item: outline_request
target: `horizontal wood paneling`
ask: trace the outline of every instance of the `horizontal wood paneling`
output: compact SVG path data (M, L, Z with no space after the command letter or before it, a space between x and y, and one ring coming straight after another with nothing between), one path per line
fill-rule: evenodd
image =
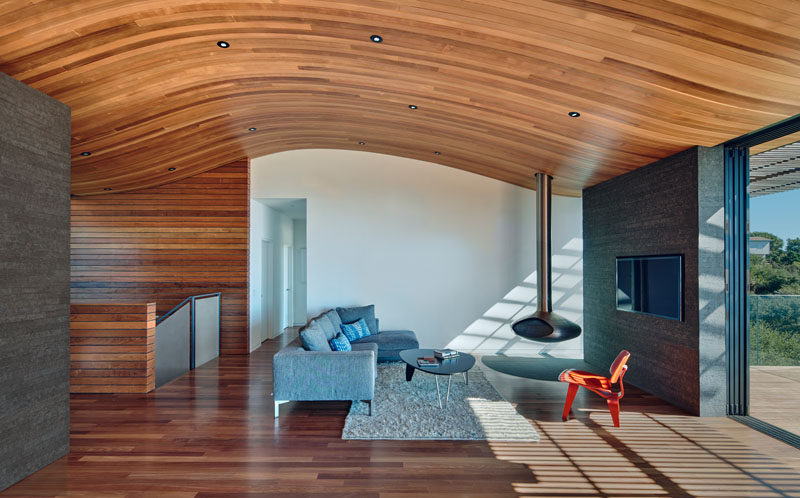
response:
M84 197L73 197L71 223L71 293L73 301L101 303L129 303L156 302L158 314L166 313L188 296L220 291L222 295L222 354L245 354L249 352L248 340L249 162L241 160L199 175L158 187L123 193Z
M197 0L120 1L8 0L0 3L0 70L68 104L73 109L73 194L103 194L103 187L131 190L168 183L174 178L189 177L244 156L253 157L286 150L309 148L355 149L427 160L532 188L534 170L554 175L554 193L579 196L580 190L695 145L711 146L800 112L800 29L796 1L623 0L405 0L401 2L292 0L265 2L201 2ZM384 43L371 43L370 34L382 34ZM230 48L216 47L219 40L229 41ZM569 118L568 111L580 111L581 118Z
M155 346L156 304L72 303L70 309L70 392L75 393L146 393L155 389Z

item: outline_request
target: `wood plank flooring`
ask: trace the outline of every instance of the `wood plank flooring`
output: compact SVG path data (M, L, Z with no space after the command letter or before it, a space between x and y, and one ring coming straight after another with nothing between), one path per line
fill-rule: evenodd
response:
M281 405L281 419L272 419L271 356L290 336L267 341L250 356L224 356L149 394L71 395L71 453L5 491L1 496L148 496L171 497L254 496L398 497L423 496L451 497L530 496L800 496L800 452L729 419L699 419L634 388L626 388L620 429L612 426L604 401L581 391L573 407L574 418L565 423L559 419L566 387L558 383L516 378L487 370L487 377L535 426L543 438L540 443L507 443L476 441L342 441L340 435L349 402L298 402Z
M776 426L796 434L800 434L800 417L797 413L800 409L800 367L790 366L751 366L750 371L750 415Z

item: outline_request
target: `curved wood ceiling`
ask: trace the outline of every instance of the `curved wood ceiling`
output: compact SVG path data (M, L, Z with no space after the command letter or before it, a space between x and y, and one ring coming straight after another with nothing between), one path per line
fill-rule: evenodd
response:
M522 1L490 0L348 1L284 0L274 2L67 0L0 0L0 70L73 107L73 193L78 195L129 190L161 184L205 171L241 158L300 148L359 149L432 161L532 188L534 170L554 174L554 192L578 196L581 189L696 144L713 145L800 112L800 3L794 0L732 0L724 3L707 0L580 0ZM385 37L381 44L370 42L372 33ZM229 49L216 47L219 40L229 41ZM569 118L568 111L580 111L580 118Z

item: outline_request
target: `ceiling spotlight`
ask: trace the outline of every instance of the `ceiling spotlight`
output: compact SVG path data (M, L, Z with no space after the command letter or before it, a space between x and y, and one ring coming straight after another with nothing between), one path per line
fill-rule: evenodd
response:
M361 146L365 145L365 142L364 141L360 141L359 144L359 145L363 145Z
M374 34L370 36L370 40L375 43L380 43L384 40L383 39L380 35Z
M419 106L415 105L412 104L408 106L410 108L408 109L415 110L419 108L417 107Z
M575 111L572 111L567 114L571 117L579 117L580 115L580 113Z
M438 151L434 151L434 155L438 155L437 156L441 154L442 153Z
M176 169L175 167L172 167L168 168L168 171L175 171Z
M253 127L251 127L247 129L251 132L253 132L257 130L257 128Z
M109 187L103 189L106 191L110 191L113 189L111 188L107 188Z
M229 48L230 46L229 42L220 40L222 41L220 41L217 42L217 46L221 48Z
M93 153L87 151L85 152L81 152L80 155L83 156L89 156Z

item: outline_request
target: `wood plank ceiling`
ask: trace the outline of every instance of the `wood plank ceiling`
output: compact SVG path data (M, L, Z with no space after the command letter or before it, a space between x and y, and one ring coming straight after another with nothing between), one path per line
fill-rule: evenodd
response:
M0 70L70 105L73 112L73 193L79 195L144 188L187 177L239 159L299 148L358 149L428 160L532 188L534 170L555 175L554 192L577 196L582 189L693 145L713 145L800 112L800 3L795 0L595 0L480 0L338 1L304 0L253 2L182 0L41 0L0 0ZM383 36L382 44L369 41L372 34ZM230 43L230 48L218 48L220 39Z

